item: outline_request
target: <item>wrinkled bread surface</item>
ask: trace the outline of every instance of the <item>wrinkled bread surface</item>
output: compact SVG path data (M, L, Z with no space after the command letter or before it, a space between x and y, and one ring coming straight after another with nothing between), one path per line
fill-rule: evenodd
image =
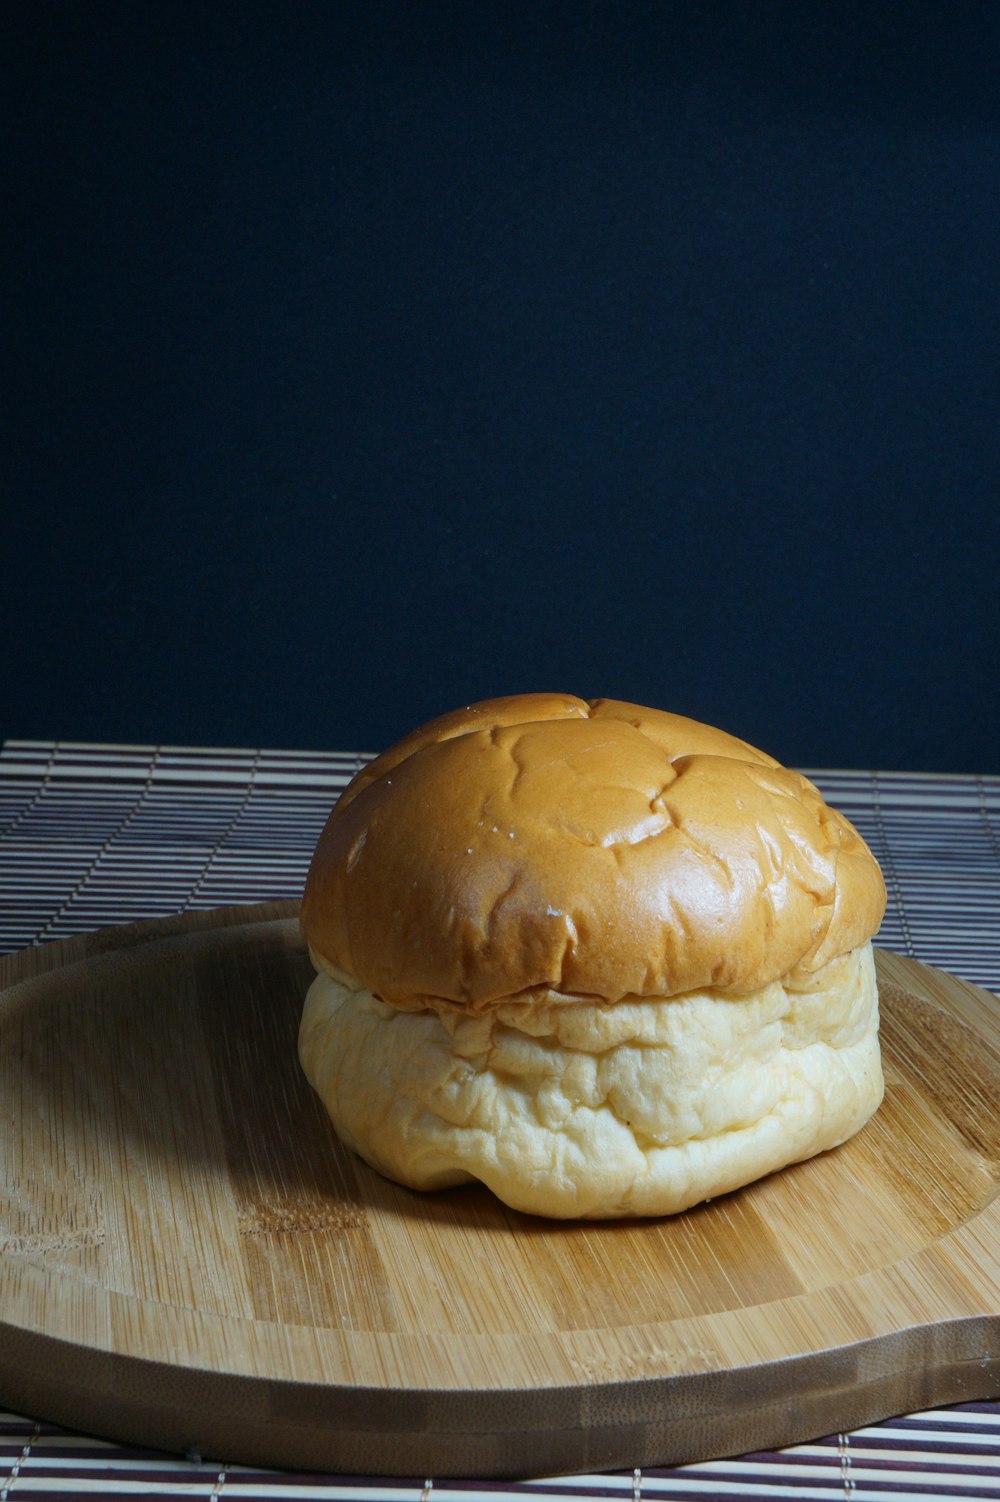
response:
M861 837L808 780L722 730L680 716L617 701L528 694L474 705L421 728L364 768L340 797L317 845L304 893L301 925L311 947L328 964L350 974L385 1001L403 1008L450 1001L478 1011L533 987L617 1001L632 995L661 998L711 987L750 992L794 971L808 975L876 933L886 904L881 871Z
M308 993L299 1036L300 1061L343 1141L383 1174L415 1189L431 1190L478 1180L517 1210L558 1218L652 1216L674 1213L841 1143L863 1126L882 1100L876 980L870 942L808 974L799 973L743 994L707 988L669 997L630 997L614 1004L551 992L507 999L476 1013L440 1000L411 1011L387 1004L344 974L320 972Z

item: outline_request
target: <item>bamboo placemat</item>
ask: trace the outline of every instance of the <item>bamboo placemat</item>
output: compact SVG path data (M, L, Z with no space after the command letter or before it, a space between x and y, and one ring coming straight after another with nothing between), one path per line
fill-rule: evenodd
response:
M366 759L364 754L92 745L9 740L0 749L0 952L99 928L184 911L299 895L314 842L339 791ZM495 1502L503 1497L652 1499L747 1497L888 1499L1000 1497L1000 1401L917 1414L784 1450L684 1467L515 1483L408 1481L258 1471L227 1464L224 1457L179 1457L108 1444L28 1417L0 1412L0 1496L64 1497L79 1494L130 1497L356 1498L374 1502ZM821 770L807 773L858 826L884 866L890 904L879 943L1000 992L1000 778Z

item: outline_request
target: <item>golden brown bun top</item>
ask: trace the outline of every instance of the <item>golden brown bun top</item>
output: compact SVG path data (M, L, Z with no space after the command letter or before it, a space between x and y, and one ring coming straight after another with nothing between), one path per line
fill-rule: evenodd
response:
M426 996L478 1008L535 987L617 1001L626 996L672 995L709 986L746 991L798 970L811 971L868 940L878 929L886 902L880 867L860 836L809 781L724 731L676 715L621 702L536 693L476 704L429 722L370 763L345 790L321 834L308 877L302 911L302 929L316 956L396 1006L417 1007Z

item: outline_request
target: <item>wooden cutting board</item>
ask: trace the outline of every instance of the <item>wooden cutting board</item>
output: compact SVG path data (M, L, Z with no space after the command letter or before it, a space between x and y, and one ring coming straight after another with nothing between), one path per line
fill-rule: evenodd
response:
M1000 1001L973 986L884 952L878 954L888 1098L872 1124L845 1147L670 1220L636 1223L551 1223L514 1213L477 1187L420 1197L382 1179L341 1147L298 1067L294 1039L310 971L291 905L273 903L110 931L9 956L0 963L0 1096L4 1121L0 1183L0 1402L24 1412L125 1440L262 1465L417 1476L534 1475L675 1463L800 1441L906 1410L1000 1393Z

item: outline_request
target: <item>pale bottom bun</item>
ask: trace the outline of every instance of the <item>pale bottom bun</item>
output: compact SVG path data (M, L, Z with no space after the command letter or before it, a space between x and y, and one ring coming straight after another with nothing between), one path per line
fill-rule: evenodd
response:
M831 962L811 977L775 983L741 996L708 990L675 997L625 1000L612 1005L554 995L509 1001L478 1017L444 1005L438 1011L404 1012L320 973L308 992L299 1038L300 1061L344 1142L381 1173L414 1189L431 1190L481 1179L508 1206L558 1219L672 1214L841 1143L863 1126L882 1100L883 1084L878 1041L878 1000L871 943Z

